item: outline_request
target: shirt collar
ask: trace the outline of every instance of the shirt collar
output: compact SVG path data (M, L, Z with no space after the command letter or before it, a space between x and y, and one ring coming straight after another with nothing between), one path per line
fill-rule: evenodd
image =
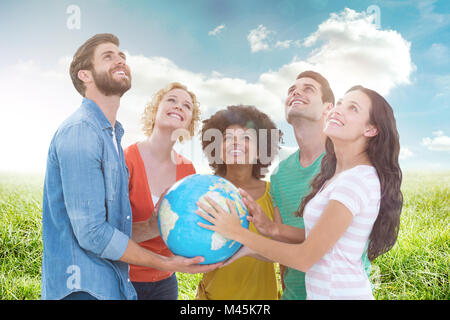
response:
M88 98L84 97L82 103L82 107L86 109L93 117L99 124L102 128L103 129L107 129L112 131L113 128L109 120L108 120L103 112L97 104L93 101ZM119 139L123 136L124 132L124 131L123 127L119 121L116 121L115 130L116 135Z

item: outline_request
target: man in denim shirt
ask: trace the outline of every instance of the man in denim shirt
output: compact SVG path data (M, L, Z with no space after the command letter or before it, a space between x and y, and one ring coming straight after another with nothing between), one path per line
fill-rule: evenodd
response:
M198 265L204 258L163 257L142 248L130 239L132 230L132 215L128 194L128 170L125 164L121 141L124 131L121 124L115 120L121 97L131 86L130 70L126 63L124 53L120 51L118 38L111 34L99 34L92 37L76 51L70 69L73 85L84 98L80 108L61 125L53 137L49 150L44 188L43 211L42 299L136 299L136 293L129 279L129 263L167 270L193 273L210 271L219 265ZM158 233L157 228L153 222L145 233Z

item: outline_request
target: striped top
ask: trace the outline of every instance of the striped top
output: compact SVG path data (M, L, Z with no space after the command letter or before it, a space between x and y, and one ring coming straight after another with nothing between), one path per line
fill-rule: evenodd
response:
M304 223L303 218L294 215L304 197L310 192L310 184L315 175L319 173L322 159L325 153L322 153L310 166L303 168L300 163L300 148L287 158L279 163L279 165L270 177L271 185L270 191L274 208L278 207L284 224L304 229ZM305 274L298 270L287 267L284 273L284 283L285 287L283 291L282 300L306 300Z
M305 280L307 295L307 299L374 299L371 288L370 282L364 268L362 257L375 221L378 215L380 202L380 184L378 176L374 167L365 165L360 165L341 173L313 198L306 206L304 212L305 233L306 237L315 225L327 206L330 200L335 200L345 205L354 217L352 222L344 234L328 252L306 273Z

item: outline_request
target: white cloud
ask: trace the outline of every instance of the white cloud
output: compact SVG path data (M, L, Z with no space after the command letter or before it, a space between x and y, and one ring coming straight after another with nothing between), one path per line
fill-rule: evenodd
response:
M449 51L447 46L441 43L433 43L429 49L425 52L425 56L430 59L430 62L442 65L443 64L448 64L448 61Z
M1 148L8 151L5 156L0 157L0 170L20 170L43 171L49 144L54 133L63 120L76 110L82 99L73 86L68 73L71 57L64 57L52 68L45 68L32 61L21 61L5 70L0 77L0 86L4 89L2 93L2 107L0 111L0 135L11 139L2 139ZM181 82L197 95L201 105L202 115L208 115L231 104L248 104L257 106L263 111L278 117L282 98L277 96L260 83L251 83L242 79L226 77L214 71L209 75L191 72L178 66L168 59L161 57L147 57L140 55L133 55L126 52L133 78L132 88L122 97L117 119L124 125L126 132L122 142L124 147L144 138L141 129L140 118L145 105L156 91L173 81ZM202 163L201 148L198 141L192 141L183 146L188 157Z
M19 62L4 69L0 77L0 84L2 88L2 106L0 110L0 124L1 148L4 152L0 158L0 170L38 171L43 169L51 137L61 122L73 112L80 101L79 95L73 87L68 72L67 58L62 58L55 65L53 69L45 69L32 60Z
M400 150L399 158L400 160L404 160L408 158L410 158L414 156L414 154L410 149L405 147L401 147Z
M416 1L417 7L420 13L420 16L414 28L414 37L422 37L428 35L433 32L439 29L447 27L450 23L450 13L439 13L435 12L435 6L436 0L424 0L422 1Z
M153 93L170 82L177 81L184 84L197 95L201 105L201 110L203 114L209 114L219 109L232 104L249 104L257 106L266 112L274 114L278 109L283 97L277 96L270 90L261 83L251 83L243 79L227 77L217 72L213 72L209 75L199 73L195 73L182 68L165 58L159 57L153 57L135 56L128 54L127 60L132 71L133 79L132 89L123 96L122 103L124 106L130 104L130 108L135 109L140 112L143 107L143 103L132 104L127 102L130 100L137 101L145 101L149 99Z
M256 29L252 29L249 34L247 38L250 44L251 50L254 53L260 51L268 51L274 48L284 49L288 49L295 45L297 47L301 46L301 40L285 40L283 41L277 40L276 43L274 38L277 32L268 29L263 25L259 25Z
M327 78L337 98L341 97L351 86L359 84L375 90L383 95L387 95L392 88L401 85L410 84L410 77L415 68L410 56L410 43L403 38L398 32L391 30L379 30L373 22L373 16L368 15L364 12L360 13L350 9L346 9L339 13L332 13L329 19L319 25L317 30L304 40L304 45L311 48L311 52L307 60L301 60L296 57L290 63L283 66L277 71L266 72L260 76L260 82L275 89L277 94L284 95L288 86L302 70L313 70L319 72Z
M286 49L290 47L292 45L293 41L294 40L287 40L283 41L277 41L275 45L275 48L282 48Z
M444 136L444 131L440 130L432 133L434 137L430 138L431 137L426 137L422 139L422 145L426 146L429 150L436 151L450 151L450 137L445 135Z
M434 76L434 80L436 91L435 97L437 97L448 96L450 92L450 74L447 74L443 75L436 75Z
M270 175L274 174L278 168L279 163L287 158L292 154L298 150L298 146L293 147L289 146L281 146L277 156L274 159L271 164L268 168L268 174L266 175L266 179L270 177Z
M308 45L314 49L306 60L301 60L295 57L278 70L262 73L256 82L251 82L238 78L233 78L213 71L209 74L196 73L183 68L166 58L127 54L127 59L133 75L132 88L122 98L118 118L123 124L126 130L122 145L126 146L133 142L142 138L140 119L145 104L156 91L170 82L177 81L187 85L189 90L195 92L200 102L203 117L232 104L253 104L271 116L276 122L284 121L284 108L283 103L287 89L299 73L306 70L315 70L327 77L337 97L354 84L361 84L385 94L397 85L409 83L409 77L414 68L412 64L409 50L410 44L394 31L377 30L365 13L359 13L347 9L339 14L332 14L307 40ZM0 169L26 168L43 169L49 144L53 134L62 121L80 105L81 98L72 85L68 72L71 57L63 57L53 68L44 68L33 61L20 61L0 74L0 87L2 87L2 107L0 111L0 136L12 138L2 139L1 150L8 150L7 157L0 157ZM271 31L260 25L251 37L256 50L269 43ZM192 142L192 153L199 154L198 142ZM31 155L34 161L29 161Z
M208 35L213 36L215 36L222 32L225 28L225 25L221 25L217 26L214 30L208 32Z
M273 31L268 30L265 26L261 25L259 25L256 29L252 29L249 34L247 38L250 43L251 49L252 52L265 51L269 50L269 36L275 32Z

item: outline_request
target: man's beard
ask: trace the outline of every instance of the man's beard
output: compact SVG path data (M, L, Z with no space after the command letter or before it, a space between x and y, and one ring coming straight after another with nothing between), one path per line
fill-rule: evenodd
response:
M128 79L124 79L118 80L113 79L110 73L105 71L98 74L95 70L92 70L93 79L96 85L100 92L106 96L110 96L117 95L120 97L127 91L131 88L131 75L127 73Z

